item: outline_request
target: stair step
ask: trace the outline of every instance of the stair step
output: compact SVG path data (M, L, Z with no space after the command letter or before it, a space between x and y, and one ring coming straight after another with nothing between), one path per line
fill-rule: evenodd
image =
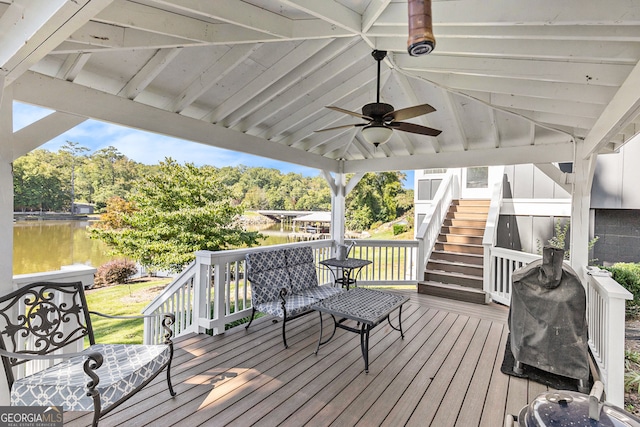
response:
M433 256L428 262L426 268L433 271L440 271L453 272L465 274L473 276L478 276L482 277L483 273L483 266L481 265L464 263L462 262L456 262L445 260L433 259Z
M464 287L463 286L429 282L418 282L418 293L425 294L462 301L480 304L486 304L487 302L486 293L482 290Z
M488 205L453 205L449 207L449 212L472 212L488 214L490 206Z
M462 235L469 236L483 236L485 231L484 227L463 227L447 226L443 226L441 230L442 233Z
M446 218L443 223L443 226L466 227L484 228L486 224L486 217L484 220L472 219Z
M452 205L461 206L490 206L490 199L456 199L452 201Z
M432 252L430 259L437 260L443 260L453 262L458 262L466 264L483 265L483 255L463 253L446 252L439 249L435 248Z
M434 282L449 284L454 284L476 289L483 289L483 276L474 276L461 273L441 271L431 270L426 270L424 274L424 280Z
M465 244L461 243L456 243L436 242L434 249L437 250L451 252L466 254L471 254L484 255L484 249L482 245Z
M446 215L447 219L470 220L475 220L482 221L486 222L487 215L486 213L468 212L461 212L449 211Z
M482 245L483 236L472 236L457 234L439 234L437 241L441 242L454 243L458 243L478 245Z

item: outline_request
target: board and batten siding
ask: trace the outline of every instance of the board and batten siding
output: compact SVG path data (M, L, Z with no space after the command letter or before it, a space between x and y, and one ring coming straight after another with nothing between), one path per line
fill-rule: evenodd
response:
M503 181L503 205L498 224L498 231L497 246L532 253L538 253L546 241L552 237L556 220L566 221L570 213L570 194L535 166L531 164L505 166Z
M600 264L609 265L616 262L640 262L640 192L637 187L640 180L640 168L638 164L640 157L640 142L636 136L634 140L621 147L618 153L603 155L598 156L592 190L591 208L593 213L592 217L594 234L600 237L594 248L594 256Z

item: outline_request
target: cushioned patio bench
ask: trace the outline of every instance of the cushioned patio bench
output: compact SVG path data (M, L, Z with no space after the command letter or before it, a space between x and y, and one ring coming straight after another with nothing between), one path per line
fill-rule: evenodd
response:
M172 332L170 328L174 321L173 314L165 314L162 324L166 332L164 344L152 345L96 344L89 314L111 318L136 319L150 316L109 316L88 310L82 283L55 283L41 282L24 286L7 295L0 297L0 353L11 394L11 406L62 406L65 411L94 411L93 426L97 426L99 418L109 412L141 389L166 368L168 388L171 395L175 396L170 379L170 368L173 355ZM32 360L62 361L52 366L20 378L15 378L14 369ZM86 337L91 345L81 352L53 354L71 344L76 346L84 341Z
M312 312L311 306L320 301L341 292L341 289L328 285L319 286L318 282L315 262L312 248L308 246L300 246L286 249L272 249L250 253L246 257L246 263L247 277L251 284L252 302L253 307L250 321L245 328L249 328L256 312L266 313L282 319L282 334L284 346L288 347L286 339L286 322Z

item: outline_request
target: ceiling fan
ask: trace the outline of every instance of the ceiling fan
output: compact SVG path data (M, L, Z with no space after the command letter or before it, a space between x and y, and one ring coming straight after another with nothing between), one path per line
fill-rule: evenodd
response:
M418 105L411 107L395 110L392 105L380 102L380 66L381 62L387 55L387 51L373 50L372 55L377 62L377 98L376 102L367 104L362 107L362 114L333 106L327 106L326 108L363 119L368 121L365 123L357 123L322 129L315 132L321 132L352 127L363 127L362 133L365 139L376 147L387 142L390 138L394 130L398 130L418 134L432 136L438 136L442 131L416 124L399 121L409 119L436 111L431 105L427 104Z

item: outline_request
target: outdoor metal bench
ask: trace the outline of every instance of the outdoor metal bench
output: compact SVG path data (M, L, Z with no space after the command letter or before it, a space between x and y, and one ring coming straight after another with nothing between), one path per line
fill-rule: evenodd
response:
M342 292L342 289L327 285L319 286L312 248L308 246L301 246L292 248L267 250L250 253L246 257L247 276L251 284L252 302L252 310L251 319L246 328L250 326L256 312L263 312L282 319L282 334L284 346L288 347L286 339L286 322L312 312L311 305Z
M173 353L172 332L170 328L174 321L173 314L164 314L162 324L166 332L164 345L96 344L89 314L118 319L144 318L149 316L109 316L88 310L82 283L55 283L41 282L24 286L13 292L0 298L0 353L10 390L12 406L62 406L65 411L94 411L93 426L97 426L99 419L140 390L166 368L168 388L171 395L175 396L170 379L170 369ZM47 362L56 364L31 373L34 361ZM80 352L86 337L91 345Z

